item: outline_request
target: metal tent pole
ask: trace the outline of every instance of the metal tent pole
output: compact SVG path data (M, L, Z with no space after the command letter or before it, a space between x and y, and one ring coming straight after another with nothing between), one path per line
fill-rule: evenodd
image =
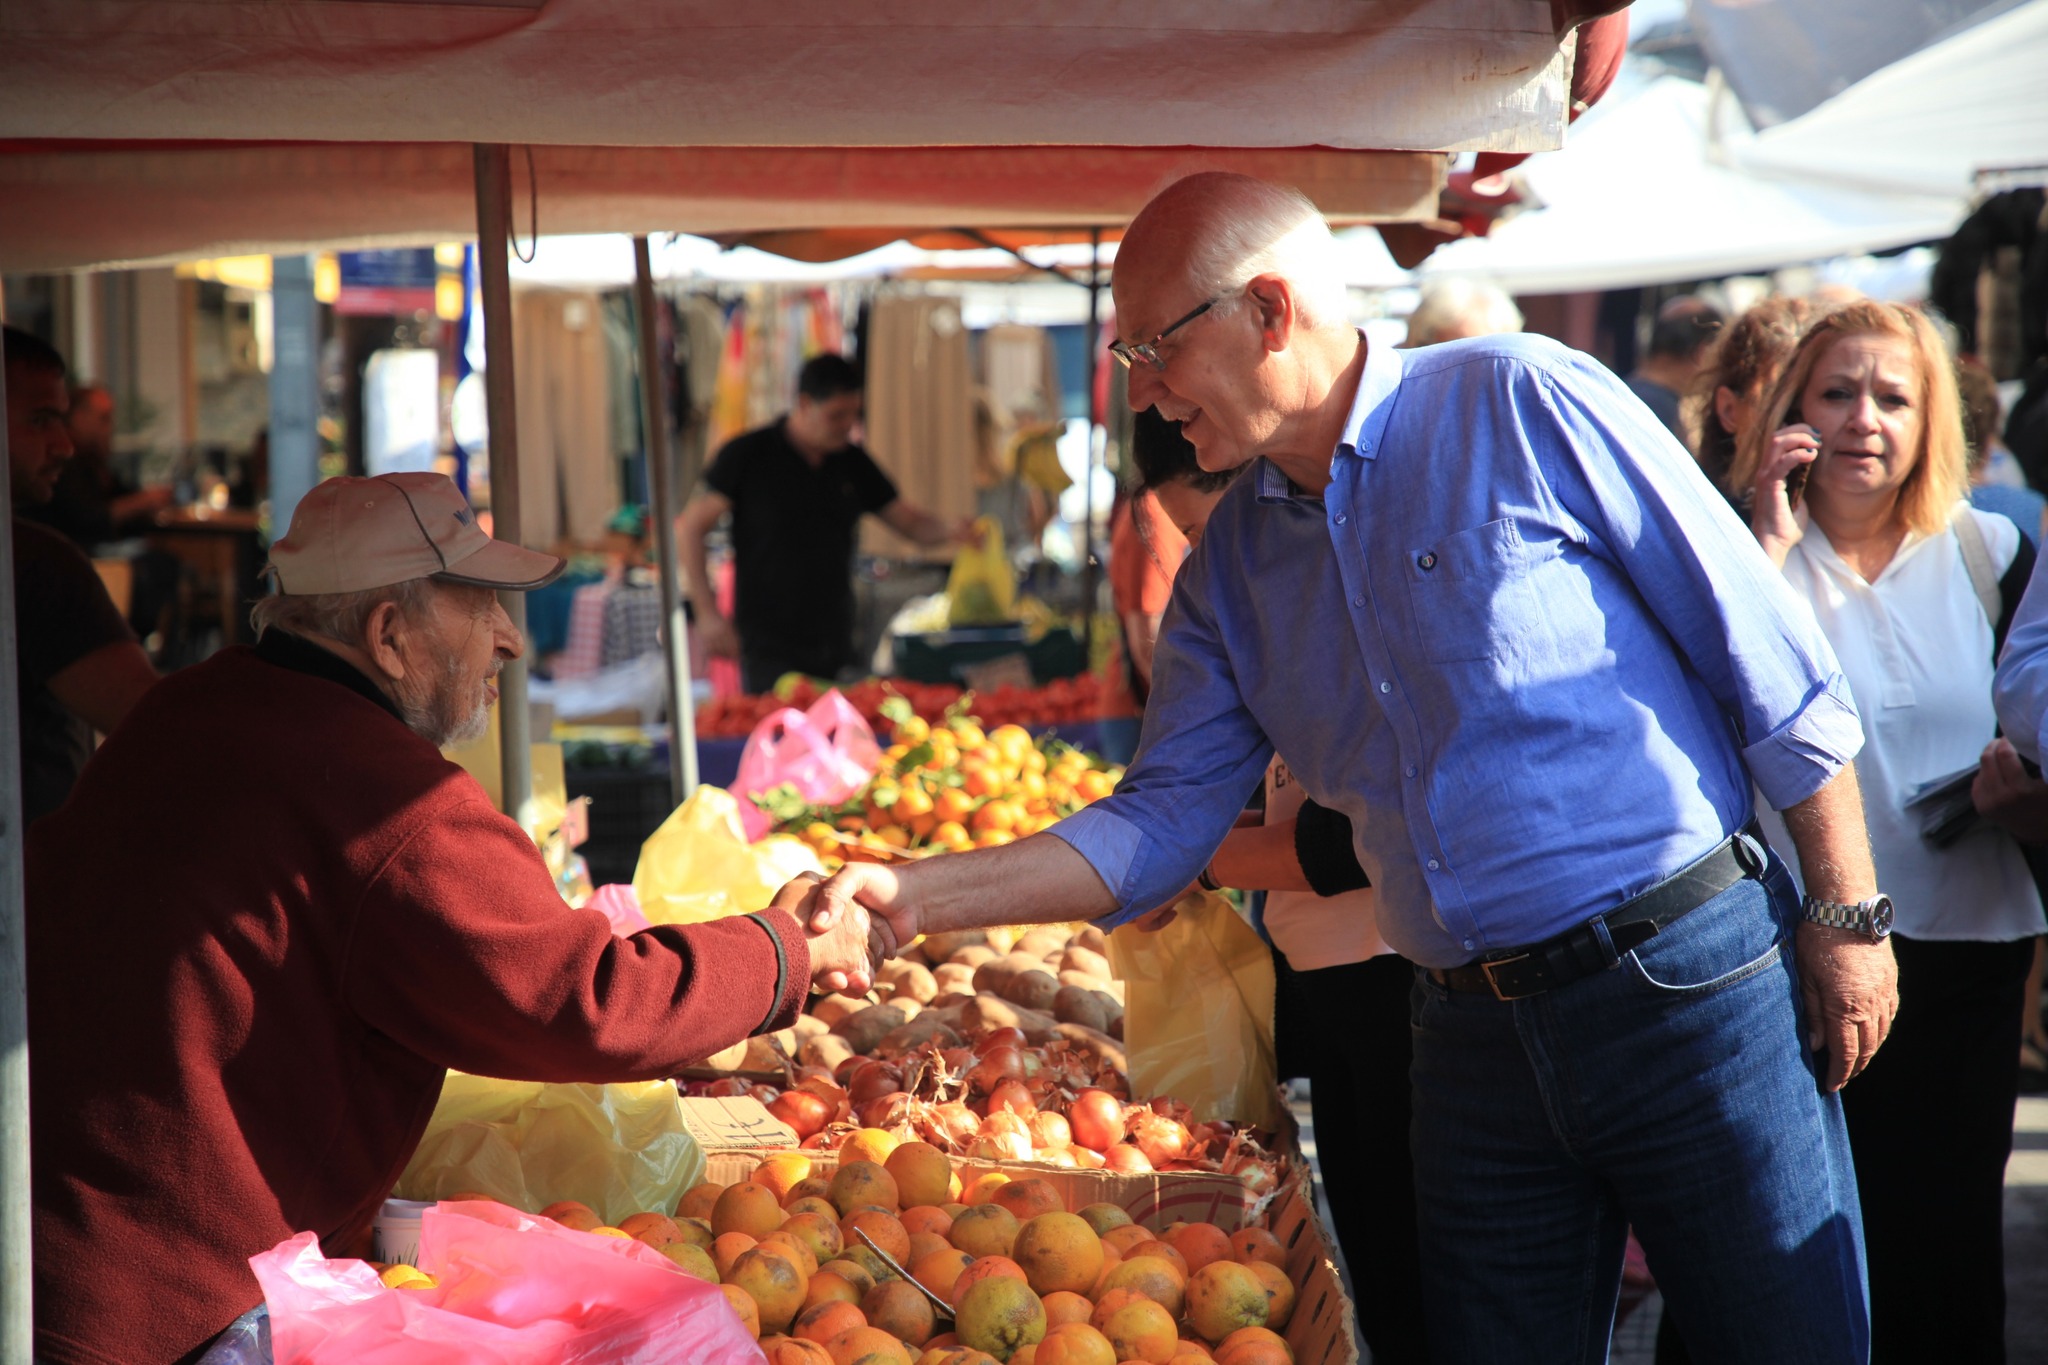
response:
M478 255L487 362L486 387L491 503L494 536L516 544L521 542L519 455L515 398L515 373L508 258L511 242L510 147L500 144L475 144L474 152L478 226ZM524 656L507 664L500 675L501 809L516 820L531 795L531 718ZM526 601L522 592L503 592L499 597L522 639L526 630Z
M648 238L634 236L635 304L644 449L648 469L663 607L667 705L670 719L670 773L673 804L680 805L697 787L697 771L687 629L680 593L675 521L677 514L675 480L658 345L658 327Z
M19 777L21 769L11 485L0 485L0 1365L30 1365L32 1348L30 1143L23 868L25 842ZM0 425L0 465L7 455L5 425ZM5 409L5 381L0 375L0 411Z
M1083 587L1084 607L1083 638L1084 656L1092 662L1100 566L1096 550L1093 516L1095 508L1094 485L1096 434L1103 422L1095 379L1097 364L1096 344L1099 336L1100 260L1101 228L1090 229L1089 298L1088 326L1084 347L1087 359L1085 369L1089 409L1089 416L1084 483Z

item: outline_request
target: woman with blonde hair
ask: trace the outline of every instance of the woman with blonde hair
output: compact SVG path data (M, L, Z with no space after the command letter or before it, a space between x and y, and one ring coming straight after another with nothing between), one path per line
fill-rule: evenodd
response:
M1879 881L1894 899L1900 1011L1884 1050L1842 1094L1865 1217L1874 1361L2003 1361L2002 1181L2013 1135L2021 996L2044 911L2018 845L1987 824L1939 846L1922 835L1922 814L1906 804L1924 786L1991 762L1997 723L1990 696L1996 648L2031 571L2033 554L2009 519L1968 507L1964 428L1952 363L1929 319L1913 309L1861 300L1819 317L1804 334L1737 450L1726 485L1752 494L1750 521L1761 545L1810 604L1839 657L1861 713L1866 743L1856 762Z

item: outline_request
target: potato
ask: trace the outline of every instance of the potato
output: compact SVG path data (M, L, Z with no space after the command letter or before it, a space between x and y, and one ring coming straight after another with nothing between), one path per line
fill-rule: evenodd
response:
M1052 1003L1053 1016L1061 1023L1076 1024L1106 1033L1108 1020L1102 1004L1090 990L1076 986L1069 985L1060 987Z
M1114 1065L1120 1071L1128 1072L1126 1052L1116 1037L1075 1024L1070 1023L1057 1025L1057 1036L1086 1047Z
M971 970L977 969L983 964L995 960L1001 956L992 948L984 944L976 944L960 948L948 956L946 961L967 966Z
M880 969L880 981L890 989L892 997L906 997L920 1003L929 1002L938 992L938 985L932 970L920 964L900 961L883 963Z
M1046 971L1034 969L1017 973L1000 993L1008 1000L1025 1008L1043 1012L1049 1010L1061 988L1058 982Z
M938 992L959 991L971 994L974 969L963 964L948 962L933 968L932 972Z
M930 1004L926 1012L940 1011L957 1012L962 1006L976 998L970 986L964 986L957 988L947 987Z
M1072 969L1062 969L1056 973L1056 979L1061 986L1072 986L1086 990L1095 990L1105 988L1108 979Z
M748 1040L743 1040L703 1059L701 1065L721 1071L732 1071L740 1069L744 1061L748 1047Z
M1063 954L1060 963L1061 969L1079 971L1107 981L1112 974L1105 955L1083 947L1068 947Z
M885 1053L901 1053L936 1039L942 1047L957 1047L963 1042L960 1035L939 1012L928 1010L915 1019L892 1031L882 1038L878 1048Z
M978 992L1001 994L1018 972L1017 966L1006 958L986 961L975 969L972 980L973 987Z
M991 994L980 994L962 1007L960 1017L968 1032L973 1033L991 1029L1014 1027L1025 1033L1027 1041L1035 1045L1049 1041L1057 1035L1058 1022L1049 1015L1019 1006Z
M1030 930L1020 937L1012 950L1041 960L1063 951L1067 942L1067 936L1058 930L1043 927Z
M961 949L972 946L987 946L986 932L978 929L968 930L942 932L925 935L920 944L928 961L934 964L948 960Z
M1107 935L1098 927L1092 924L1082 926L1069 940L1069 946L1085 948L1096 953L1106 955L1107 947Z
M1111 996L1121 1005L1126 1001L1126 993L1125 982L1118 980L1112 979L1106 983L1102 984L1096 988Z
M798 1061L804 1065L834 1069L843 1062L857 1055L847 1039L835 1033L826 1033L815 1037L804 1043L799 1050Z
M768 1037L758 1036L747 1040L745 1052L740 1069L751 1071L779 1072L784 1064L782 1055L778 1053Z
M1113 1020L1121 1018L1125 1011L1125 1006L1119 996L1105 990L1095 990L1090 992L1102 1007L1105 1018Z
M796 1045L800 1048L801 1044L830 1031L830 1025L812 1015L807 1014L799 1016L791 1027L791 1032L797 1041Z
M909 1022L909 1017L903 1009L893 1004L869 1006L847 1017L836 1026L839 1033L857 1054L871 1054L887 1034Z
M820 999L811 1009L812 1015L831 1027L835 1027L846 1018L868 1006L868 1002L835 992Z

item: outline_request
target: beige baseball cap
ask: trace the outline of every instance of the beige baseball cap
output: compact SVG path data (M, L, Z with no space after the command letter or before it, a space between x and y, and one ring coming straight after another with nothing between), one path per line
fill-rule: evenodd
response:
M438 473L406 472L368 478L336 477L316 485L297 505L287 535L272 545L270 560L281 593L304 596L358 592L423 578L509 590L537 589L556 578L566 568L564 559L490 537L478 526L475 513L452 480Z

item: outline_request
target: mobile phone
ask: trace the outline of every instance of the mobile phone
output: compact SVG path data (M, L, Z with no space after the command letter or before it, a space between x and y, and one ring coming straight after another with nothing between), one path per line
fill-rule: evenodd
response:
M1813 462L1809 461L1799 465L1789 472L1784 482L1789 507L1796 510L1799 505ZM1784 416L1784 425L1803 424L1804 418L1795 404Z

